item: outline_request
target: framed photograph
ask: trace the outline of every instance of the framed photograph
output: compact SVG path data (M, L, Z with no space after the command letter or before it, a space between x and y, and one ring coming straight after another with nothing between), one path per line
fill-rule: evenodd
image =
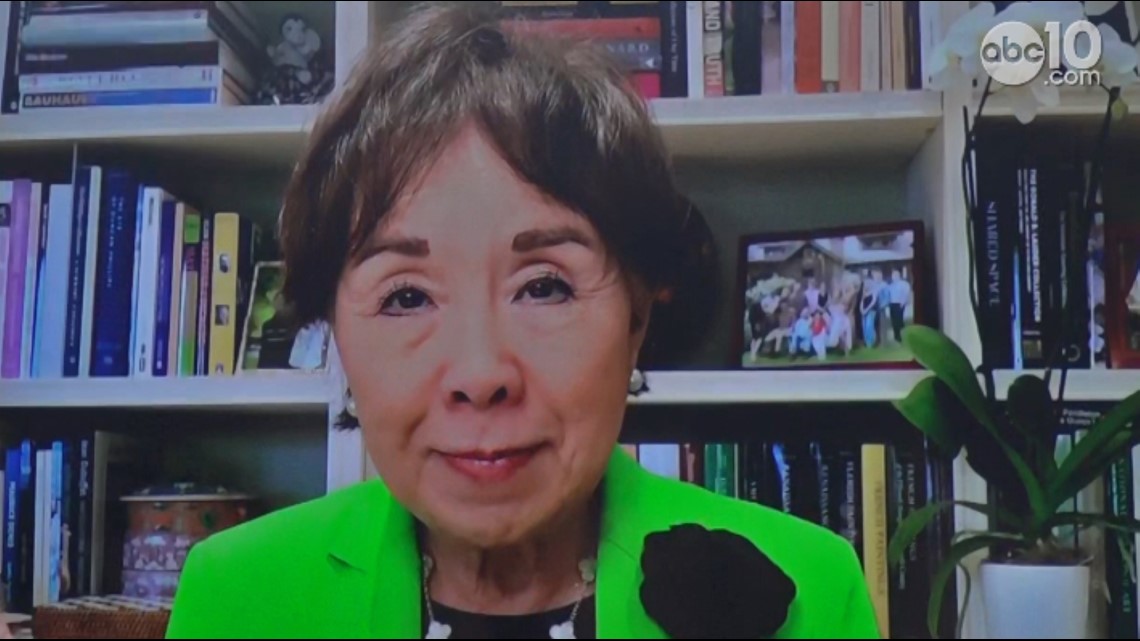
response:
M1106 223L1105 232L1106 251L1105 298L1107 316L1105 329L1108 337L1108 358L1110 368L1140 368L1140 221L1111 221Z
M909 368L918 366L901 341L901 332L908 325L926 322L921 285L924 276L923 227L918 220L857 227L844 227L751 235L741 238L738 262L740 329L736 331L735 354L744 369L831 368Z
M281 295L284 275L283 263L275 262L259 262L255 267L251 296L241 346L238 373L248 373L266 371L288 371L318 372L324 370L328 361L329 329L326 323L315 323L299 329Z

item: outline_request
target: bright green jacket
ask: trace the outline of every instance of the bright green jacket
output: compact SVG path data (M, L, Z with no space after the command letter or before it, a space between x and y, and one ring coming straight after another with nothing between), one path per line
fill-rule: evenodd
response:
M211 536L193 547L183 571L168 631L169 638L417 638L421 636L421 567L411 515L397 503L379 480L370 480ZM719 496L696 485L653 475L618 448L609 464L604 481L602 526L596 584L596 626L598 638L668 638L664 631L649 617L638 598L642 576L639 562L646 534L683 523L698 523L710 529L725 528L748 538L794 581L797 595L777 638L880 638L865 576L851 544L831 531L764 506Z

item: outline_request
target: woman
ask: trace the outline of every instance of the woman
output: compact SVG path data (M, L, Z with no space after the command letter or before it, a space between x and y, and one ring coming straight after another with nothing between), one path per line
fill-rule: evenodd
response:
M367 482L213 536L195 547L186 562L169 629L170 637L711 637L877 637L876 621L855 549L832 532L760 506L718 497L696 486L649 475L616 445L629 395L644 385L635 366L643 359L655 300L683 301L692 222L673 184L663 147L642 102L611 63L586 46L515 38L466 9L431 9L418 13L369 55L317 125L288 190L281 220L287 297L302 324L327 319L332 325L351 394L348 406L383 481Z

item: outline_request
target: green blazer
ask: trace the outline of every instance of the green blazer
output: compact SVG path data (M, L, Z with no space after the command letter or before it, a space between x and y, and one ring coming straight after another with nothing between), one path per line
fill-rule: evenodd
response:
M421 636L421 567L412 517L376 479L333 492L310 502L281 510L214 535L194 546L185 563L168 630L168 638L417 638ZM826 529L763 506L720 496L695 485L653 475L617 447L603 479L604 501L596 587L596 626L598 638L668 638L639 602L640 560L645 535L683 522L728 529L749 539L796 583L796 597L776 638L880 638L877 622L864 575L854 548L844 539Z

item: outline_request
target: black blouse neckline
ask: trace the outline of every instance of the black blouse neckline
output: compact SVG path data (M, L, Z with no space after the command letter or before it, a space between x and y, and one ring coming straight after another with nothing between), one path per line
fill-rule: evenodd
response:
M550 639L550 628L568 621L574 608L574 604L542 612L522 615L489 615L469 612L453 608L432 600L432 608L436 622L451 626L451 639ZM595 637L595 597L591 595L582 601L574 621L574 637L578 639L591 639ZM426 634L429 623L425 606L423 613L421 634Z

